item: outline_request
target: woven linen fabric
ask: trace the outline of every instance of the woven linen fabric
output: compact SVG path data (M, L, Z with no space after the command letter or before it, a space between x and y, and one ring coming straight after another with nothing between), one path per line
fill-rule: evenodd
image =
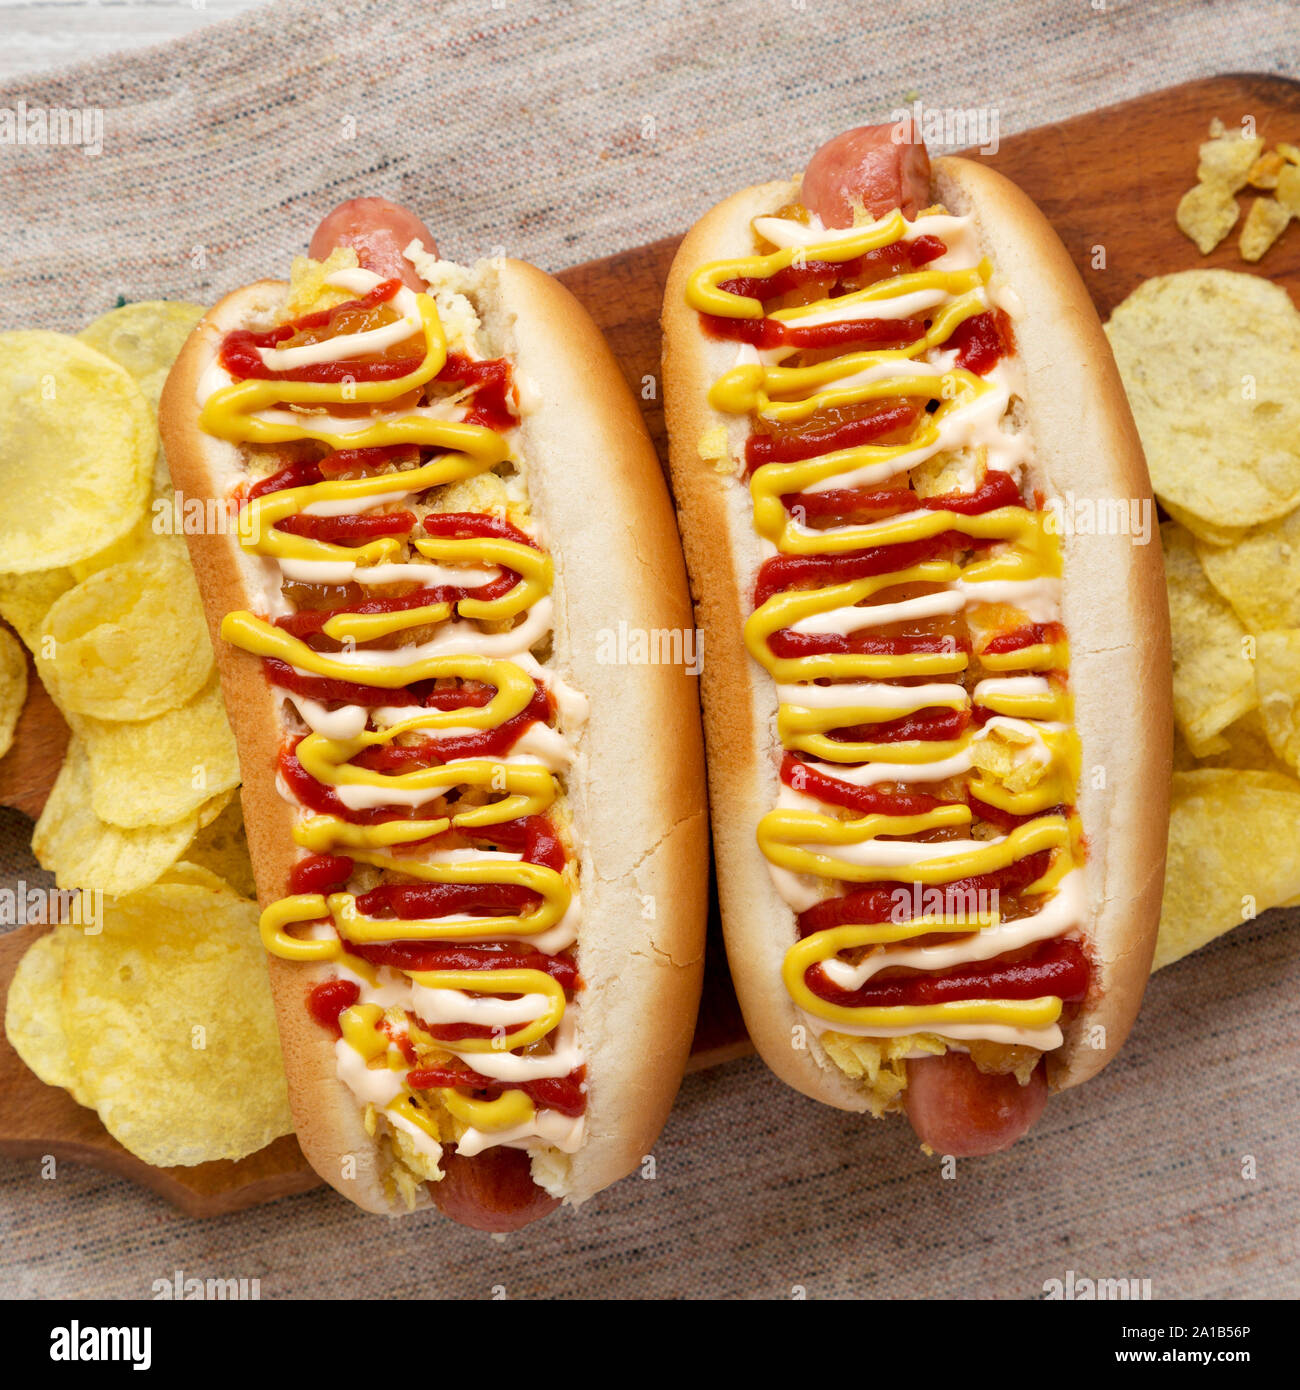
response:
M1004 135L1216 71L1300 72L1300 36L1288 1L966 0L876 7L836 0L602 0L602 4L391 0L326 5L299 0L267 7L167 46L0 88L0 108L76 105L104 110L103 153L65 147L0 147L0 326L76 329L123 297L205 301L284 266L328 207L347 196L381 193L419 208L452 258L506 250L554 270L681 230L722 193L800 166L814 146L839 128L883 118L918 94L933 107L996 106ZM1296 914L1271 913L1156 977L1129 1045L1096 1081L1054 1099L1031 1137L1008 1154L959 1164L952 1178L920 1153L903 1122L879 1126L802 1099L751 1058L690 1077L655 1152L655 1177L636 1177L506 1240L468 1232L427 1213L394 1223L363 1214L326 1189L210 1221L193 1221L135 1184L69 1163L47 1182L35 1161L0 1159L0 1293L15 1297L142 1296L173 1276L258 1279L261 1297L618 1297L1043 1297L1047 1280L1086 1277L1150 1279L1154 1297L1294 1297L1299 1290L1294 1232L1300 1222ZM38 882L23 817L0 813L0 875Z

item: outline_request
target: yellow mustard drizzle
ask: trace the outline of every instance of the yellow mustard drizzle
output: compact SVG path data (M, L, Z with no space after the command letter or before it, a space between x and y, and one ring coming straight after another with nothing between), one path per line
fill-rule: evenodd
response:
M338 962L373 985L376 970L346 947L399 939L470 943L527 941L561 922L573 898L570 877L543 865L503 858L397 858L386 852L452 829L475 831L548 811L562 792L556 777L542 765L507 762L503 757L473 758L401 773L386 773L357 765L357 755L409 735L446 729L492 731L522 712L534 697L534 678L512 660L446 651L409 661L350 662L322 652L259 615L240 610L224 616L222 638L255 655L280 659L302 672L390 691L429 679L456 679L492 687L489 703L448 710L422 709L393 724L343 738L308 732L295 753L305 772L327 787L365 787L380 792L379 805L405 806L415 791L427 802L470 787L500 798L445 815L362 824L304 810L293 830L295 841L309 853L344 853L361 865L429 884L507 884L538 894L538 905L517 915L397 921L365 916L351 892L293 894L269 905L260 918L265 949L287 960ZM214 390L201 409L200 428L231 443L261 445L313 440L341 449L408 443L441 451L414 469L283 489L250 500L239 533L246 552L275 561L348 561L364 583L364 567L389 563L409 547L434 564L506 568L520 576L508 593L377 614L336 614L322 628L347 650L400 632L456 619L500 623L524 613L552 589L553 562L542 550L502 537L387 537L350 547L278 530L277 524L322 503L355 503L358 510L472 478L511 457L507 438L491 429L407 410L384 414L385 405L430 383L443 368L448 351L434 300L416 294L424 352L420 367L399 380L334 383L248 379ZM528 1024L434 1046L443 1056L525 1049L551 1037L565 1015L565 989L545 970L404 971L417 986L475 995L541 997L544 1010ZM385 1108L436 1141L447 1134L426 1105L431 1096L458 1126L491 1135L532 1125L537 1112L525 1090L507 1086L498 1097L484 1100L448 1086L413 1094L408 1086ZM370 1068L404 1069L408 1065L381 1025L385 1011L375 1003L357 1003L340 1014L342 1037ZM374 408L363 427L341 429L319 408L360 402ZM287 420L268 420L258 413L288 406L308 408ZM332 935L301 935L302 926L330 922Z
M962 322L989 309L984 292L993 268L984 260L967 271L919 269L874 282L865 289L772 312L777 322L832 321L826 310L845 310L918 292L941 292L923 335L905 347L843 353L806 366L787 367L763 360L743 360L716 379L707 399L718 412L787 426L810 420L821 411L899 397L936 408L921 416L905 442L847 447L795 462L765 462L749 480L755 531L782 556L823 556L924 540L950 531L993 545L966 564L933 559L871 577L775 593L749 615L743 634L748 651L782 687L776 728L783 748L833 764L893 763L906 784L908 768L947 760L970 750L980 731L972 725L952 740L848 741L831 737L833 731L891 720L929 708L970 709L972 692L957 683L972 663L964 650L891 654L822 653L778 658L769 645L773 635L806 619L870 602L896 586L1058 579L1063 566L1057 536L1030 506L1005 506L976 515L921 508L864 525L836 522L829 531L812 528L786 510L783 498L866 468L882 479L903 470L890 464L915 451L933 451L946 418L978 401L994 384L970 370L954 367L940 376L908 367L944 345ZM765 814L756 829L760 848L773 867L833 885L905 880L939 886L1007 867L1032 854L1050 850L1049 869L1022 892L1048 898L1085 856L1077 816L1054 811L1074 804L1080 761L1069 694L1060 684L1049 684L1044 692L987 690L979 702L995 715L1040 722L1048 763L1035 786L1012 790L975 764L965 774L970 793L994 807L1035 818L992 840L966 841L947 853L941 840L918 847L923 855L904 866L863 864L844 852L871 842L969 826L969 806L947 805L922 816L833 814L779 807ZM855 959L922 936L948 932L950 941L1000 924L994 911L827 928L798 941L786 955L782 978L795 1004L822 1027L943 1034L948 1027L1048 1030L1061 1015L1062 999L973 1000L916 1006L846 1007L819 998L806 983L809 970L850 951ZM904 238L908 225L897 211L846 238L704 265L687 280L686 301L700 313L747 321L764 317L762 300L721 288L729 280L765 279L794 264L846 261ZM1068 644L1062 640L977 658L991 679L1069 669ZM894 686L884 706L850 695L840 704L800 698L789 687L823 680L885 682L924 678L911 700L905 686Z

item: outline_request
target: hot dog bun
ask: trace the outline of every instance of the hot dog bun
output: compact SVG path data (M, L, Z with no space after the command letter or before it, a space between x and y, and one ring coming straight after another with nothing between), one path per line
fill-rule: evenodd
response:
M521 424L527 488L555 565L552 670L588 698L589 712L568 782L583 905L577 956L582 980L580 1025L588 1088L586 1140L575 1154L533 1168L533 1179L554 1197L577 1204L630 1171L651 1148L675 1095L692 1036L701 978L707 857L702 761L694 678L680 667L654 665L628 670L599 661L598 634L623 622L647 630L687 628L691 615L673 517L658 464L635 402L596 326L562 285L527 264L508 260L475 267L475 301L493 350L509 357L538 402ZM291 836L297 809L276 790L282 702L263 676L261 660L220 639L220 620L234 610L266 611L256 564L244 555L234 534L196 534L186 537L212 630L226 704L239 746L249 846L263 908L284 897L297 851ZM408 1206L389 1178L390 1154L364 1130L362 1107L336 1073L334 1037L307 1014L306 994L334 974L332 965L270 958L270 967L296 1128L304 1154L325 1180L366 1210L399 1214ZM244 449L204 434L198 423L199 382L231 328L267 326L285 301L286 284L265 280L228 295L198 325L169 378L161 405L161 427L175 488L186 498L226 497ZM473 1219L473 1184L448 1205L468 1224L508 1230L513 1223Z
M703 689L715 856L730 966L750 1034L768 1065L796 1090L847 1111L868 1109L866 1094L814 1044L802 1046L802 1016L782 983L782 962L796 938L794 911L777 892L754 833L757 823L777 802L781 746L776 734L777 696L774 680L749 655L742 640L759 566L768 554L756 533L749 491L726 466L702 462L700 442L725 430L731 458L739 455L749 424L710 406L708 389L737 359L737 344L707 336L685 293L690 275L706 263L755 255L751 221L800 200L799 179L743 189L705 214L685 238L671 269L664 304L665 407L670 431L672 475L689 571L708 653ZM1089 916L1083 926L1093 963L1092 983L1059 1048L1046 1054L1050 1088L1061 1090L1093 1076L1113 1057L1134 1023L1154 947L1163 878L1171 723L1168 628L1159 545L1137 545L1120 535L1064 536L1064 621L1070 641L1072 691L1083 756L1078 801L1088 851ZM1045 217L1018 188L982 164L946 157L935 162L930 201L975 219L983 252L1024 305L1014 324L1016 345L1028 387L1021 408L1035 443L1028 483L1050 497L1079 496L1151 500L1145 462L1112 356L1082 281ZM1037 1114L1026 1087L1023 1129Z

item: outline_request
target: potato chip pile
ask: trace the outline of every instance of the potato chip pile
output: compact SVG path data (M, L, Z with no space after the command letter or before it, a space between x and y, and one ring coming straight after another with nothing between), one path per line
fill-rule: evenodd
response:
M239 779L235 748L222 705L205 618L182 536L153 529L154 512L170 520L172 494L156 426L157 395L172 360L202 311L194 306L160 302L128 305L103 316L76 338L43 330L0 333L0 489L18 501L0 516L0 612L30 648L43 683L73 731L68 756L33 837L33 852L62 888L93 887L125 896L154 882L231 800Z
M0 515L0 613L31 651L40 678L72 730L67 754L33 835L33 853L63 889L83 889L82 902L105 905L99 933L64 924L30 948L11 987L5 1029L35 1073L97 1109L109 1132L147 1162L169 1165L241 1157L292 1129L257 926L253 881L237 798L238 762L217 679L206 622L183 538L152 522L174 516L172 490L156 427L158 399L170 365L203 310L193 305L152 301L116 308L75 337L45 331L0 332L0 488L8 503ZM0 753L7 749L27 692L27 656L8 628L0 628Z
M89 927L64 924L38 939L21 960L10 987L5 1016L6 1035L26 1064L46 1083L67 1089L79 1103L96 1109L108 1132L143 1161L162 1167L241 1158L293 1129L257 926L257 908L207 871L182 863L150 887L120 900L104 899L103 920Z
M1209 253L1229 234L1241 214L1236 195L1247 186L1264 195L1254 197L1239 237L1239 252L1244 261L1257 262L1281 235L1293 217L1300 217L1300 147L1282 141L1266 151L1264 140L1243 129L1229 130L1216 118L1210 125L1210 139L1200 146L1196 185L1181 197L1176 213L1177 226L1195 243L1203 256Z
M1107 329L1145 449L1157 498L1172 519L1161 526L1172 628L1175 744L1169 853L1156 969L1190 952L1242 921L1300 897L1300 477L1300 315L1284 289L1252 275L1226 271L1192 271L1149 280L1116 308Z

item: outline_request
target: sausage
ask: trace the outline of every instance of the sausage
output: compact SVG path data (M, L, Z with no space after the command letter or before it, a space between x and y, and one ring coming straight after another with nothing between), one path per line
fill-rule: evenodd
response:
M547 1214L559 1204L559 1199L548 1194L534 1183L531 1176L529 1154L523 1150L500 1147L486 1150L466 1159L452 1150L444 1150L440 1163L444 1176L441 1181L428 1185L434 1203L445 1216L471 1228L496 1233L507 1233L518 1229Z
M309 244L309 256L322 261L338 246L350 246L356 250L360 265L386 278L399 277L412 289L423 291L426 285L402 252L416 239L433 255L437 255L436 242L424 223L408 209L381 197L363 197L347 201L334 208L319 224Z
M930 163L924 144L898 140L896 125L861 126L843 133L821 146L810 159L803 176L801 200L829 228L853 227L855 207L862 207L874 219L900 208L909 220L930 203Z
M982 1073L966 1053L952 1052L908 1061L908 1084L904 1096L906 1113L918 1138L936 1152L963 1158L995 1153L1014 1144L1041 1115L1047 1100L1046 1073L1041 1061L1026 1085L1021 1086L1014 1075Z

